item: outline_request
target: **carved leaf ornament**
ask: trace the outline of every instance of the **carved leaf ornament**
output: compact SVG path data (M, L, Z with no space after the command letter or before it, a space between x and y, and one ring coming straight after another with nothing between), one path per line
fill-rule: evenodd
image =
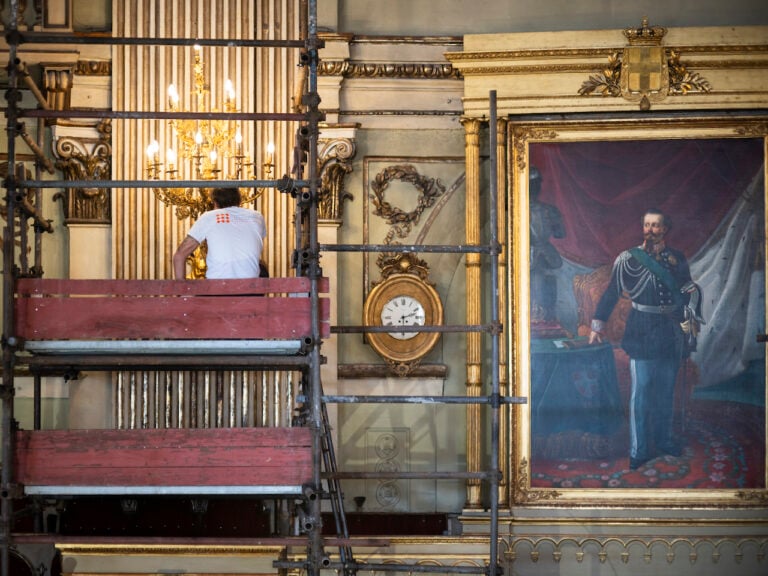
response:
M415 167L411 165L395 165L387 168L375 176L371 184L372 193L370 197L374 205L374 214L384 219L393 228L387 236L386 243L390 243L395 235L400 238L407 237L414 225L418 223L424 210L434 205L435 201L445 192L445 187L438 179L426 177L419 174ZM419 192L416 206L412 211L408 212L392 204L385 199L385 193L391 182L397 180L408 183L414 186Z

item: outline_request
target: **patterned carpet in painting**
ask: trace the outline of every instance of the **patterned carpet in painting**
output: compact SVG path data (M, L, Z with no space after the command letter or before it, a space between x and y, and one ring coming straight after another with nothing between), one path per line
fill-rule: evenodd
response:
M656 488L723 489L764 488L765 462L765 408L734 402L697 401L691 406L685 429L679 433L684 447L682 456L661 455L635 470L630 470L627 452L610 449L605 457L554 458L532 454L531 486L538 488ZM624 447L626 434L620 435Z

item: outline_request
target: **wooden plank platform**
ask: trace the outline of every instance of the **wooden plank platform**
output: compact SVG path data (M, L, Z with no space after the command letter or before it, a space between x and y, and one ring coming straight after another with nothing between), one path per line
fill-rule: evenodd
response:
M16 336L24 340L63 340L116 339L127 340L276 339L303 339L312 336L311 282L307 277L234 280L177 281L171 280L97 280L21 279L17 280L16 313ZM322 338L330 336L330 300L322 297L319 302L319 331ZM318 280L318 292L328 292L328 278ZM202 346L197 352L207 353Z
M67 430L21 431L16 433L15 468L16 482L23 485L26 494L34 495L199 494L302 495L303 487L312 483L312 432L306 428L228 428L221 429Z

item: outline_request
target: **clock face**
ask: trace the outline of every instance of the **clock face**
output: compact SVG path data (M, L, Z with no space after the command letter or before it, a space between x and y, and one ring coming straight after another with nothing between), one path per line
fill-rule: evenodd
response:
M425 319L425 313L424 308L418 300L411 296L402 294L395 297L386 302L383 306L381 314L381 324L384 326L420 326L424 325ZM408 340L417 336L419 332L388 332L390 336L399 340Z

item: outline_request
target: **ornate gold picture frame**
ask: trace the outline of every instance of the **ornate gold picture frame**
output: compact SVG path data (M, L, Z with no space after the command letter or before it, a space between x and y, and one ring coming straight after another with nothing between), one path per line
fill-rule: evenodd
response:
M653 116L566 120L512 118L508 124L510 195L509 244L511 303L508 319L514 395L528 397L528 403L511 409L511 502L524 505L639 505L740 506L766 502L766 359L764 342L766 311L766 143L768 116L745 113L741 115Z

